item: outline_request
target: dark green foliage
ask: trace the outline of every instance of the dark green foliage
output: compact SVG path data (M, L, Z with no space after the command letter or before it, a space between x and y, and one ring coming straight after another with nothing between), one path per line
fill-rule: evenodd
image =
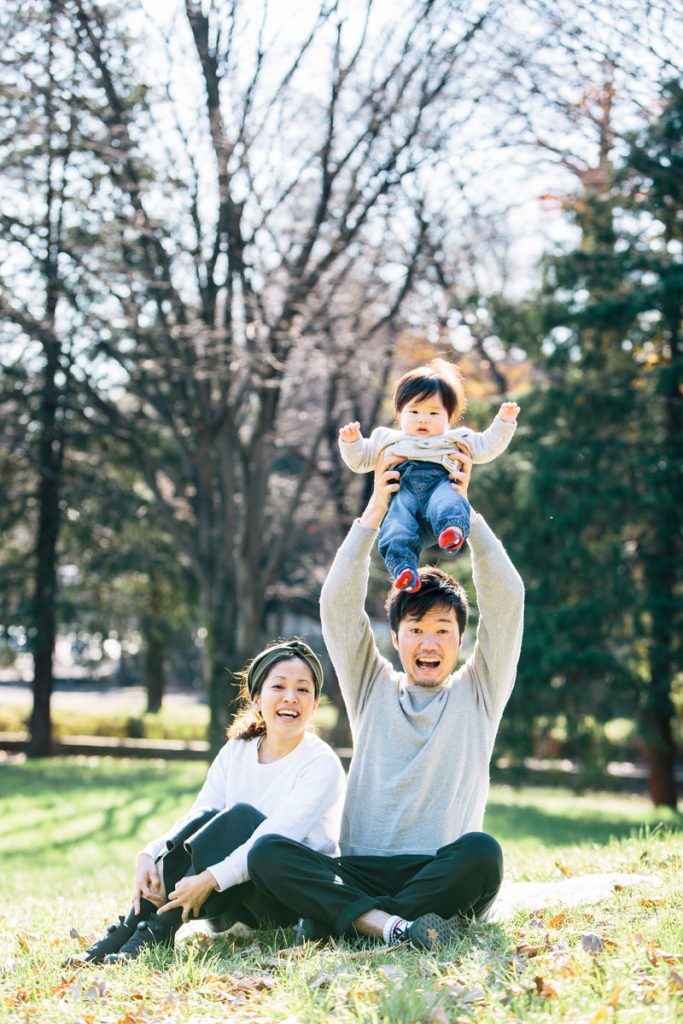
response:
M681 465L683 384L681 342L683 279L681 184L683 95L678 84L667 90L663 114L631 145L620 169L604 168L609 183L605 191L584 193L573 200L571 213L581 232L576 250L546 260L544 293L538 298L543 314L544 384L525 400L522 422L511 457L505 460L503 486L512 496L507 542L527 584L527 623L518 683L507 716L502 741L530 744L536 719L567 716L567 753L586 753L586 720L639 715L653 775L666 763L669 782L654 795L659 802L675 803L673 780L672 697L680 648L682 610L680 509L683 502Z

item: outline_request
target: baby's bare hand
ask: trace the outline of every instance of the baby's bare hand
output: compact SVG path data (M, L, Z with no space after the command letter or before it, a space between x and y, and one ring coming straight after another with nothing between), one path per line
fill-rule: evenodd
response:
M341 426L339 433L339 438L346 442L353 442L361 438L360 423L356 421Z
M518 416L520 411L520 406L515 402L506 402L501 405L499 412L499 415L502 420L506 422L516 422Z

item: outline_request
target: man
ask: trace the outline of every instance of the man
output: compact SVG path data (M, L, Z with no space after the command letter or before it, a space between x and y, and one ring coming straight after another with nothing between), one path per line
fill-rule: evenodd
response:
M254 883L303 915L297 939L301 941L332 933L373 935L391 944L408 940L416 947L434 949L453 941L465 918L485 915L502 882L502 853L496 840L481 831L489 783L489 764L501 715L513 687L521 644L523 615L523 584L502 546L480 515L473 512L469 542L480 617L473 654L459 671L455 670L467 617L466 597L458 584L438 569L421 568L418 592L391 591L387 604L393 641L404 672L398 673L378 652L364 607L369 576L370 554L392 493L398 489L399 474L386 463L377 473L372 497L337 553L321 595L321 618L324 638L344 696L355 744L342 823L341 858L326 858L282 836L264 836L252 847L248 871ZM453 473L454 486L466 498L472 460L462 455L463 470Z

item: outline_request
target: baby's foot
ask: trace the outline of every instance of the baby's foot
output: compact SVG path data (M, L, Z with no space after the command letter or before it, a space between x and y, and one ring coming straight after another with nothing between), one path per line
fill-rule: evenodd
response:
M394 582L394 586L399 590L405 590L412 593L417 592L421 586L421 582L417 570L408 566L398 569Z
M440 534L438 538L438 543L439 547L451 553L455 553L460 550L464 542L464 532L457 526L451 526L444 529Z

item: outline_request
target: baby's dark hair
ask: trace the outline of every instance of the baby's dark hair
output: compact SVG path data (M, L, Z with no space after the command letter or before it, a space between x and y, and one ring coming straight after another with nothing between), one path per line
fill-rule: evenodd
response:
M396 384L393 398L395 411L398 415L408 403L414 400L421 400L439 394L449 418L449 423L458 420L465 410L466 400L463 380L458 367L441 358L437 358L404 374Z
M421 588L414 593L392 587L385 605L391 630L397 633L401 621L408 616L418 619L422 618L427 612L436 607L443 607L454 610L461 638L466 628L468 617L468 603L466 593L460 584L437 567L427 566L419 569Z

